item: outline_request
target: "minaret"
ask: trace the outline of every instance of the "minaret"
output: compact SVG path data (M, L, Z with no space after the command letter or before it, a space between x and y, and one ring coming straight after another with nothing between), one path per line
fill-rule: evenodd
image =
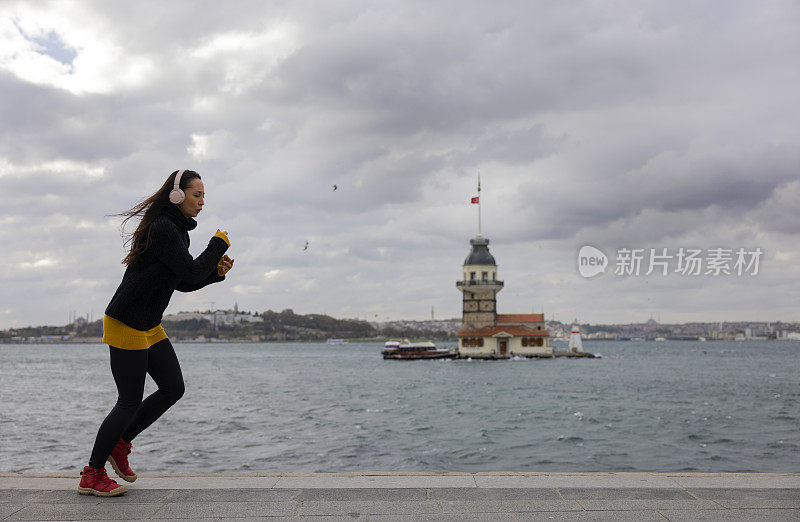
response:
M478 174L478 197L472 199L472 204L478 204L478 233L476 237L470 240L471 250L462 267L462 280L456 283L457 288L462 291L462 330L472 330L496 323L496 295L503 287L503 282L497 279L497 266L493 257L488 250L489 239L482 237L481 230L480 199L480 178Z

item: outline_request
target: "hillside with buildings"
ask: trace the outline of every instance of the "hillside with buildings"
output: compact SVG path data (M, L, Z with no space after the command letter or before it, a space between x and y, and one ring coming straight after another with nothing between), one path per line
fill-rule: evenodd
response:
M172 339L176 341L230 340L256 342L306 341L324 341L330 338L343 338L353 340L379 340L402 337L448 341L455 341L462 322L457 319L419 321L405 320L386 322L370 322L354 319L338 319L318 314L298 315L287 309L281 312L243 313L238 318L224 311L208 312L188 312L165 317L163 325ZM650 341L659 340L772 340L800 341L800 323L776 322L743 322L664 324L649 322L643 323L596 325L580 323L584 340ZM74 324L61 326L37 326L0 330L0 343L63 342L100 342L102 331L102 320L90 322L80 317ZM551 339L568 338L571 324L552 320L545 323Z
M730 341L741 340L777 340L800 341L800 322L773 322L744 321L736 322L698 322L678 324L662 324L651 319L644 323L614 324L597 325L579 323L584 340L617 340L621 341L658 340L726 340ZM547 325L552 337L567 337L571 324L550 320Z
M235 305L232 310L214 310L183 312L164 316L162 324L173 341L235 341L258 342L321 341L333 338L356 340L380 340L398 337L439 340L454 340L461 323L459 318L437 321L396 321L381 323L372 323L358 319L338 319L322 314L295 314L293 310L254 312L239 311ZM102 330L102 320L91 321L79 316L74 322L63 326L33 326L0 330L0 343L68 343L101 342Z
M462 319L424 320L400 320L384 322L369 322L358 319L339 319L319 314L295 314L290 308L282 311L249 312L239 311L236 307L231 310L181 312L163 317L163 324L171 339L178 342L207 340L260 342L321 341L331 338L378 341L391 338L404 338L446 341L455 341L462 326ZM592 325L587 323L579 324L585 341L608 340L629 341L665 339L670 340L775 340L800 341L800 322L700 322L680 324L661 324L653 320L642 323ZM62 326L35 326L0 330L0 343L69 343L100 342L102 334L102 320L90 321L81 316L70 324ZM545 323L551 339L567 339L572 324L548 319Z

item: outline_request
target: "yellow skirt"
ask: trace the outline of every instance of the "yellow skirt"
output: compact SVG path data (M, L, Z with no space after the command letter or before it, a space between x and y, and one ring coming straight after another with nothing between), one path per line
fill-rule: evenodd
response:
M103 335L102 342L114 347L127 350L143 350L168 337L163 327L159 325L146 331L136 330L115 319L104 314L103 323Z

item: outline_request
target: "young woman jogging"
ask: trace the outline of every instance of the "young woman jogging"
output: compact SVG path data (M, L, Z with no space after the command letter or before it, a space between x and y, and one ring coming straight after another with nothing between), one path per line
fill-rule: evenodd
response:
M188 169L172 173L157 192L122 215L129 219L139 216L141 220L131 237L131 248L123 262L127 267L122 280L107 308L103 320L103 342L109 345L111 370L118 390L118 400L99 428L88 465L83 470L78 490L82 494L102 496L117 496L126 492L127 488L108 477L104 465L108 460L119 477L131 483L138 478L127 462L132 440L181 398L184 392L184 384L180 366L173 348L161 324L162 316L174 291L191 292L225 279L225 273L233 267L233 260L224 254L230 245L226 232L217 231L204 251L195 259L189 254L189 232L197 226L195 219L204 206L204 186L199 174ZM159 389L142 401L146 373L150 374Z

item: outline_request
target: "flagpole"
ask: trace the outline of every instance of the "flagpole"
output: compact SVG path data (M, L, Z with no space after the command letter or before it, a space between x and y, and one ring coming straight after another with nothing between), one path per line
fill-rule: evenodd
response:
M478 218L479 218L478 222L479 228L478 237L481 237L481 201L480 194L481 190L480 185L480 175L478 172Z

